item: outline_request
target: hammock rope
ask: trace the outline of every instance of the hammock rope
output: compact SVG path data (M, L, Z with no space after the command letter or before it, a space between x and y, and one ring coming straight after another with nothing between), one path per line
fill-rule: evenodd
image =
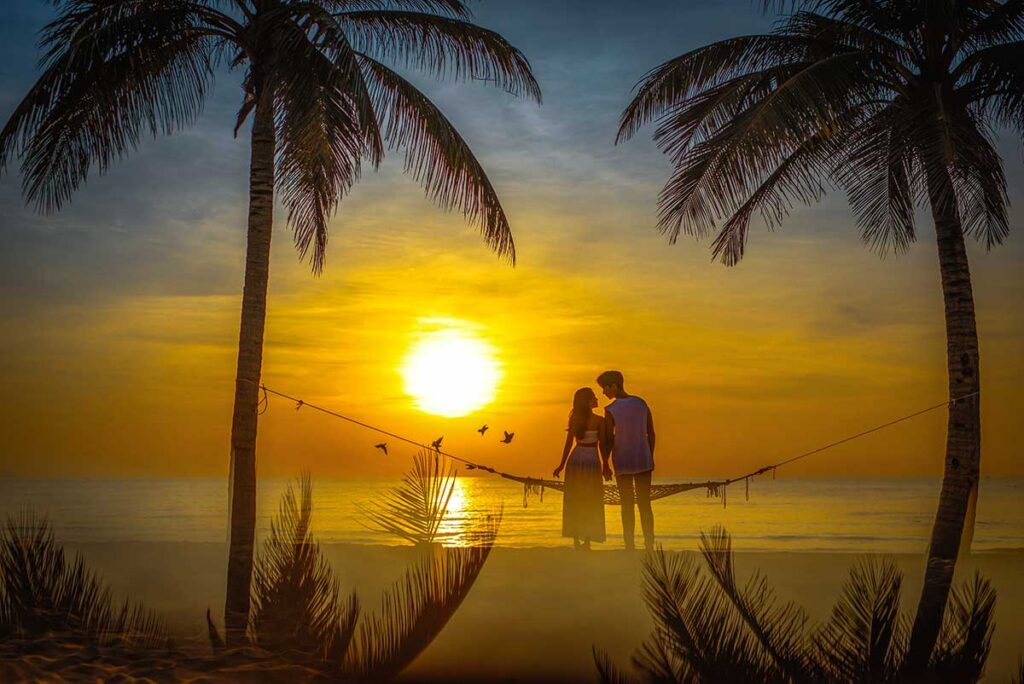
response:
M925 414L977 396L981 392L973 392L919 410L783 460L731 478L716 480L651 484L651 501L697 489L705 489L707 498L721 498L723 507L727 506L727 487L743 480L745 489L745 498L749 500L751 479L771 472L774 480L777 469L803 459ZM262 395L258 405L258 415L264 415L269 407L269 394L295 403L295 410L308 408L348 422L358 426L463 463L470 470L480 470L523 485L523 505L527 508L530 495L539 495L541 503L545 489L564 491L564 480L528 477L505 472L488 465L476 462L404 436L355 419L337 412L270 388L263 384L258 384ZM616 506L621 504L618 486L605 484L604 489L604 504Z

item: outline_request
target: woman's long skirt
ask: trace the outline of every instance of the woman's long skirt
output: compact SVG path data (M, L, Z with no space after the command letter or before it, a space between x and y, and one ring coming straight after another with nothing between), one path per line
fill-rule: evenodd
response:
M596 447L581 446L577 445L570 454L565 471L565 484L563 500L563 536L598 542L602 542L606 540L604 509L604 492L600 461Z

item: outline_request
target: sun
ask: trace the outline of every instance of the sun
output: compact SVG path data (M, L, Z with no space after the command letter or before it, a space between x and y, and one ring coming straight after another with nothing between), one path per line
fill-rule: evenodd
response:
M431 414L449 417L464 416L490 403L493 399L502 371L491 346L474 333L470 326L447 323L440 327L420 335L407 352L400 371L404 381L405 392L412 396L418 409Z

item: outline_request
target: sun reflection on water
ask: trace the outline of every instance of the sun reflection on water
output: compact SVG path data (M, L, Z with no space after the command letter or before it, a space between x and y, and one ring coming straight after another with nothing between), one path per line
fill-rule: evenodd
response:
M449 500L447 514L439 528L439 538L445 546L469 546L473 539L475 523L483 517L488 511L481 509L479 500L473 493L473 485L463 478L456 477L453 484L451 496Z

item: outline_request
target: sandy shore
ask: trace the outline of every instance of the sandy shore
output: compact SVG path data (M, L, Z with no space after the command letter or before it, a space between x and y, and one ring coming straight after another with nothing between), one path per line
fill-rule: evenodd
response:
M496 549L475 588L447 628L406 673L411 677L471 681L595 681L591 646L605 650L623 666L651 625L640 597L640 556L610 549L584 554L568 549ZM219 616L224 595L225 545L196 543L68 543L68 552L80 552L119 596L129 596L164 615L177 637L203 639L205 632L204 614L208 605ZM812 553L739 553L736 560L741 576L760 566L782 598L800 601L814 620L825 618L855 555ZM997 630L988 667L988 681L1006 681L1023 652L1024 616L1017 608L1024 598L1024 551L978 554L959 570L963 577L977 569L993 581L998 593ZM323 546L345 589L357 589L367 611L375 609L381 591L399 576L415 556L412 548L330 544ZM904 610L916 604L923 570L923 557L904 555L894 557L905 573Z

